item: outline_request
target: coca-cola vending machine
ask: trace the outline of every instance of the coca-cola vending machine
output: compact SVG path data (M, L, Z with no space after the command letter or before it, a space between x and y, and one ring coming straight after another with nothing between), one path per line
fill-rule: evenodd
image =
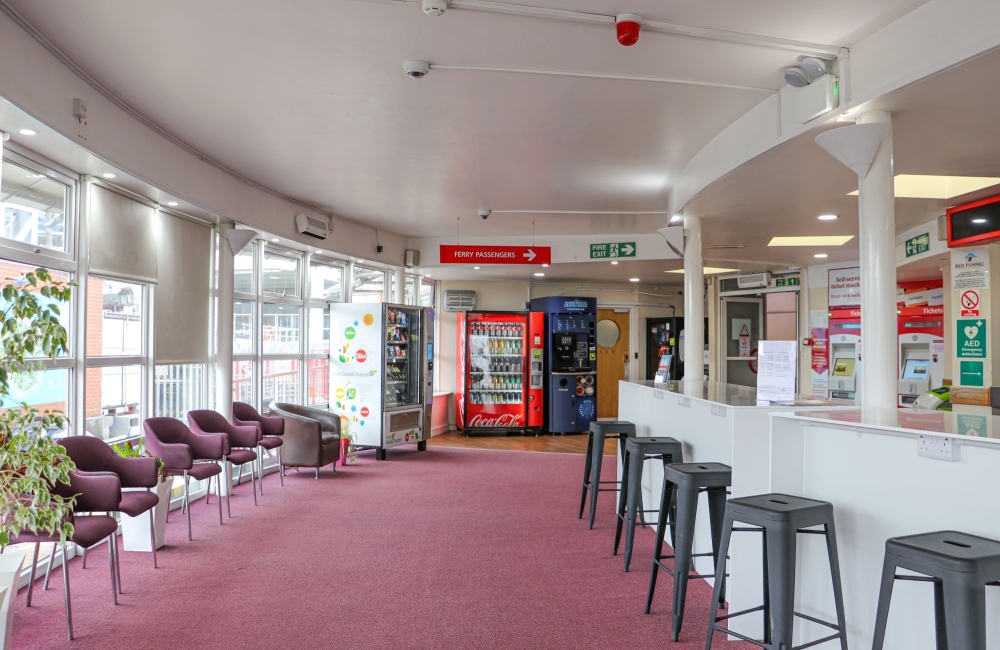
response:
M542 333L544 314L528 312L459 312L457 316L456 426L467 435L519 433L539 433L543 425L543 360L544 338Z

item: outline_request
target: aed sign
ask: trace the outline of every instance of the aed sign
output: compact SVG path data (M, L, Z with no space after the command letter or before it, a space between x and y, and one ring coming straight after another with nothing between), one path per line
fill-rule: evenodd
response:
M988 330L985 319L958 319L956 322L957 358L966 358L985 359L987 355L986 344L986 338Z

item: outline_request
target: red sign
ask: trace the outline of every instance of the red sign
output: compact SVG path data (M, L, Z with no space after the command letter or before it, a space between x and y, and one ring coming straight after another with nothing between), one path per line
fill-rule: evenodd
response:
M973 290L968 290L961 295L962 316L980 316L980 311L978 308L980 300L979 293Z
M366 407L362 407L360 411L362 417L368 417L368 416L370 412L368 408Z
M361 363L365 363L367 359L367 352L363 349L359 349L355 354L355 358L357 362Z
M551 249L547 246L478 246L440 245L440 264L551 264Z
M815 328L811 330L812 337L811 341L812 345L811 352L811 366L813 371L818 374L826 372L829 366L827 343L828 332L826 328Z

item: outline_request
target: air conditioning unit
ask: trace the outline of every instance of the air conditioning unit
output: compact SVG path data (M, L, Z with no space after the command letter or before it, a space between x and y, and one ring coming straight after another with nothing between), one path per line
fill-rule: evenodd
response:
M770 286L771 277L769 272L762 272L760 273L748 274L738 276L737 280L739 289L765 288Z
M444 307L445 311L470 311L475 309L476 303L476 292L469 290L446 290L444 293Z
M328 239L331 229L327 221L323 219L309 216L303 213L297 215L295 219L297 228L299 233L322 240Z

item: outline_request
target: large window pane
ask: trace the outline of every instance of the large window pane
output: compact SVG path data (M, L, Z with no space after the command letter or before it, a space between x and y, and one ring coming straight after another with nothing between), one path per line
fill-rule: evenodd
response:
M254 302L246 300L234 300L234 331L233 354L252 354L254 350Z
M434 307L434 296L435 286L433 282L422 281L420 288L420 306L427 307Z
M143 336L142 309L143 289L142 285L93 277L88 278L87 291L87 356L134 356L142 354L142 340Z
M253 274L254 260L253 245L246 248L234 257L234 290L239 293L247 293L252 294L256 293Z
M299 342L299 327L301 308L287 305L271 304L264 304L262 318L263 354L293 354L301 352Z
M385 301L385 273L381 270L354 266L352 282L352 302L359 303L379 303Z
M308 359L307 364L308 376L307 374L308 405L321 406L328 406L329 400L330 362L328 357L317 359Z
M142 392L142 365L130 366L92 367L86 369L86 430L93 435L107 440L139 435Z
M272 402L281 402L297 404L301 404L301 397L299 387L299 360L265 360L263 364L262 403L263 409L267 410Z
M69 191L67 186L48 177L11 162L5 160L2 164L0 195L3 217L3 227L0 236L42 248L66 252L69 244L67 234L70 230L66 215L66 208Z
M254 404L253 393L253 361L245 360L241 361L235 361L233 365L233 400L247 403Z
M36 267L6 260L0 259L0 286L7 284L11 281L17 280L26 273L34 271ZM72 310L69 303L57 303L53 300L40 295L39 291L41 286L36 289L30 289L30 285L24 284L23 286L27 287L34 293L38 294L38 299L42 305L57 305L59 312L59 323L70 332ZM63 272L50 270L53 279L60 282L67 283L71 280L70 275ZM0 296L0 312L4 311L9 304ZM71 344L73 340L69 339L66 344ZM65 354L60 356L69 356Z
M404 293L404 303L407 305L417 305L417 299L415 292L416 278L411 276L405 276Z
M328 354L330 351L330 310L327 306L326 308L309 308L308 350L309 354Z
M344 271L343 267L317 263L310 264L308 283L309 287L309 298L328 301L339 301L343 300L342 288Z
M177 364L156 366L155 371L155 415L159 417L171 417L184 420L189 411L201 408L202 404L203 386L205 366L201 364Z
M263 278L263 293L274 294L289 297L296 297L300 296L299 285L299 270L300 258L286 255L280 255L270 252L265 252L262 272Z
M29 407L33 407L44 413L44 411L58 411L65 415L68 410L68 393L69 371L65 369L47 369L38 371L18 372L10 377L10 394L8 400L0 400L0 411L26 403ZM66 431L64 426L62 429L49 429L46 434L53 435Z

